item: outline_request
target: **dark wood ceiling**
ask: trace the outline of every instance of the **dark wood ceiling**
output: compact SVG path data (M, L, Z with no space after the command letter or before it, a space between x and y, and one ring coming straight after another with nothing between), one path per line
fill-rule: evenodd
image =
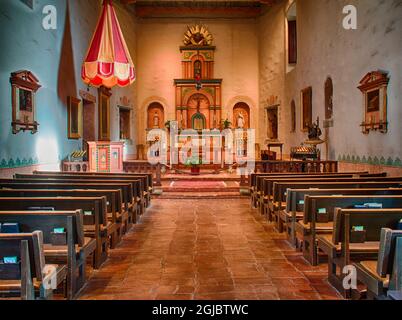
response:
M281 0L250 0L246 1L242 0L234 0L230 1L218 0L203 1L185 0L178 1L174 0L120 0L124 4L129 5L134 8L137 17L144 18L253 18L259 16L276 2Z

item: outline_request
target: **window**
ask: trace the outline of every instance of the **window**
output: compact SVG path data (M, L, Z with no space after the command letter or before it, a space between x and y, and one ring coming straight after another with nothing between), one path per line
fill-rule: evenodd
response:
M297 62L297 29L296 20L290 20L292 21L288 21L288 63L291 64L296 64Z
M289 65L293 65L297 63L297 32L296 9L296 4L295 2L289 7L287 15L287 45L288 63Z

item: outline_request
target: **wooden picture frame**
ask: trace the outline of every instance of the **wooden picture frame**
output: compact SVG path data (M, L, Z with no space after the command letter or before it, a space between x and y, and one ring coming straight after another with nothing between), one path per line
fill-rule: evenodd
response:
M82 106L82 101L77 98L69 96L67 99L67 117L68 139L80 139L82 136L83 126L82 111L83 113Z
M386 133L388 129L387 112L387 89L389 81L390 80L386 72L380 71L374 71L365 75L365 77L361 80L358 89L363 93L363 121L361 125L363 134L368 134L372 131L378 131L382 133Z
M21 131L30 131L34 135L38 130L39 125L36 120L36 93L41 86L38 80L33 73L27 70L23 70L11 73L10 82L12 86L12 131L14 135Z
M99 97L98 108L98 130L98 141L110 141L110 101L111 93L110 89L102 86L98 90Z
M307 88L306 88L301 91L301 130L304 132L308 132L309 128L312 124L312 88L311 86Z

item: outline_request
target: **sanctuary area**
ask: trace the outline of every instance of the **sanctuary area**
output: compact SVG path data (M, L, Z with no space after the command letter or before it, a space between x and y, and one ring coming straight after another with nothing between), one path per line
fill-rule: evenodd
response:
M0 0L0 236L0 300L291 300L402 300L402 0L61 0ZM160 314L173 310L162 304L154 311Z

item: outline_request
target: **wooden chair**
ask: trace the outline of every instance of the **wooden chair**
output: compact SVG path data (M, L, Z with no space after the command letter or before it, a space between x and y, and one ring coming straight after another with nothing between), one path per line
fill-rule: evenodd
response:
M366 296L369 299L373 299L380 300L387 299L387 291L402 290L402 230L392 230L388 228L383 228L381 232L381 236L379 253L377 261L371 260L362 261L354 264L357 271L357 280L363 284L364 284L367 289Z
M342 209L338 208L335 212L333 233L320 235L317 237L318 241L318 247L328 255L328 281L345 297L350 297L352 290L343 288L343 280L345 276L343 272L344 267L349 265L353 262L357 262L374 259L377 259L380 246L381 229L386 228L395 229L402 218L402 209L382 209L376 210L354 209ZM362 231L355 228L363 226Z
M35 231L32 233L10 234L0 234L0 259L7 257L17 257L20 263L14 264L0 264L0 294L7 297L12 296L19 295L22 300L48 299L52 299L53 290L52 285L59 286L66 281L67 269L65 265L46 265L43 250L43 236L41 231Z
M76 211L55 211L50 213L41 211L0 211L0 223L18 223L20 226L20 231L24 233L30 233L38 230L43 232L43 244L45 259L47 264L58 264L67 265L67 299L73 299L86 282L86 259L93 254L96 248L96 243L94 239L84 237L83 213L80 209ZM54 245L52 239L52 234L55 228L63 228L66 232L65 236L66 240L66 245Z

